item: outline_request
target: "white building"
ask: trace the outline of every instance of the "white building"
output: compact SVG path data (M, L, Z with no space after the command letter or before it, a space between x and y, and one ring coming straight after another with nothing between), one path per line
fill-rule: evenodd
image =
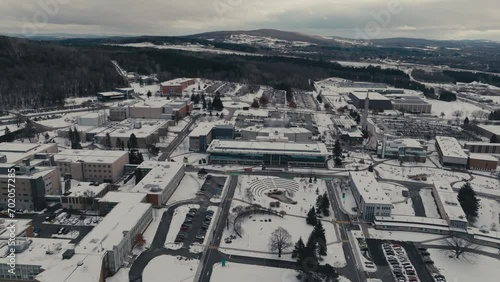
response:
M468 156L463 149L459 143L456 139L452 137L440 136L436 136L436 149L438 153L440 160L441 164L448 166L466 168L468 163Z
M427 152L427 148L418 141L414 139L397 139L393 140L386 140L380 141L377 149L377 153L380 158L390 158L408 161L422 162L426 162Z
M449 225L450 229L458 229L462 231L467 229L468 223L466 216L457 198L458 195L453 190L450 184L446 181L439 180L435 180L433 188L433 195L437 204L439 212L443 219L447 220Z
M358 211L364 220L374 220L376 215L386 217L391 215L392 204L383 190L379 185L372 173L365 171L363 172L350 172L349 177L351 189L356 202L358 206Z
M270 127L254 126L250 126L252 127L247 127L240 130L242 140L256 140L260 137L269 137L269 139L274 139L278 138L284 139L285 137L288 141L295 142L310 142L312 138L312 132L305 128L299 127Z
M112 273L117 272L123 265L134 245L136 235L143 232L152 220L152 208L151 204L126 201L116 205L92 231L85 236L75 248L75 254L82 255L102 254L106 256L105 263L105 267Z
M106 112L102 111L103 112L95 112L86 114L82 116L78 117L78 125L85 126L96 126L94 127L100 126L106 123L108 119L108 114L107 116Z
M142 193L147 194L147 201L155 206L159 206L167 202L167 201L175 191L178 185L184 176L185 168L183 164L172 162L159 162L147 161L137 168L140 169L142 165L148 169L153 166L149 173L129 192L134 193Z

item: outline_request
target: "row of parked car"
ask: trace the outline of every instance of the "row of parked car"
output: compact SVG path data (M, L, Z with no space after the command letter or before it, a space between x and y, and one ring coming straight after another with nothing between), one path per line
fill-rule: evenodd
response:
M186 215L183 223L180 228L179 232L176 237L174 243L183 243L188 236L188 231L190 231L192 227L194 218L198 211L196 208L191 208ZM214 212L210 210L207 210L204 215L204 220L201 226L196 235L194 242L202 244L204 241L207 231L209 227L214 214Z
M396 282L419 282L419 280L415 269L409 259L406 252L403 247L397 244L384 243L383 248L386 259L391 267L392 273L394 277Z
M430 265L434 264L434 261L430 258L430 254L425 247L419 247L418 249L420 253L425 264ZM446 280L444 276L440 274L434 274L433 277L435 282L446 282Z

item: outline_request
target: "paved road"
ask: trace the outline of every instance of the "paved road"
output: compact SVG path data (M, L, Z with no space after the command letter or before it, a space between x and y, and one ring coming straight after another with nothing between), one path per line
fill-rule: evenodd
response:
M218 219L217 224L214 231L214 235L211 242L209 242L211 246L216 246L217 248L220 244L228 215L230 211L231 203L233 197L237 186L238 177L232 175L229 180L228 190L224 199L219 206L220 210L220 215ZM223 257L217 249L211 248L207 248L204 256L204 260L201 262L202 268L199 281L203 282L204 281L208 282L210 279L214 264L220 262Z
M184 140L190 133L191 132L190 127L199 119L200 115L195 115L197 116L192 116L192 119L176 137L167 147L162 149L162 153L159 157L158 160L160 161L164 161L170 157L171 155L175 150Z

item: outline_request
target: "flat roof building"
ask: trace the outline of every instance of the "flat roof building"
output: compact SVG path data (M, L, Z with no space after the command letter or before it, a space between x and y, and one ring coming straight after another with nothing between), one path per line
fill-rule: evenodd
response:
M393 106L390 99L384 96L377 92L369 92L369 109L372 110L384 111L385 110L392 110ZM359 109L365 109L365 100L367 96L368 92L365 91L361 92L356 92L352 91L354 92L350 92L348 97L352 100L354 106Z
M438 153L440 160L441 164L448 166L467 168L468 156L464 151L459 143L456 138L443 136L436 136L436 149Z
M497 139L500 143L500 125L495 125L481 124L477 124L479 125L475 125L475 127L480 134L490 139L494 136L496 136Z
M498 165L499 159L494 156L487 154L469 153L468 167L469 169L478 170L496 170Z
M186 78L178 78L172 80L166 81L161 83L161 90L163 95L168 96L181 96L184 90L191 85L195 84L195 80L194 79Z
M209 159L211 163L217 163L228 164L228 163L271 166L302 166L325 167L327 157L330 155L324 143L307 143L256 141L247 141L219 140L217 139L212 141L207 151L210 155Z
M41 154L53 154L58 152L58 147L56 143L43 144L19 143L0 143L0 153L3 157L1 163L19 164L24 160L31 160L35 159L36 155Z
M474 142L468 142L464 144L464 149L469 150L469 152L474 153L498 154L500 154L500 143L494 143Z
M225 121L221 121L216 123L212 122L204 122L200 123L197 127L193 129L189 135L189 148L191 151L202 152L206 152L206 150L213 139L232 140L235 132L234 125Z
M405 161L420 162L426 162L427 154L427 148L422 145L421 143L414 139L397 139L393 140L384 140L379 142L377 149L377 153L380 158L390 158L397 159Z
M113 183L119 179L123 174L125 165L129 163L129 156L128 152L122 151L87 150L65 150L55 155L54 159L61 171L62 175L70 174L72 179L83 181L92 181Z
M382 188L379 185L372 172L364 171L362 172L349 172L349 181L352 192L358 207L358 213L360 213L361 217L367 220L374 220L376 216L382 216L384 217L391 216L392 204Z
M127 99L127 94L122 92L115 91L112 91L108 92L101 92L97 93L97 99L102 102L107 102L117 100L122 100Z
M256 140L260 137L268 137L272 139L274 137L279 137L281 136L292 142L310 142L313 136L311 131L305 128L299 127L270 127L254 126L250 126L239 130L242 140Z
M399 111L409 113L431 113L432 105L424 101L420 98L416 96L404 95L406 96L391 95L389 98L392 100L393 109Z
M168 127L170 123L168 120L159 120L157 119L149 120L128 119L117 124L110 126L97 128L87 133L93 135L96 142L100 144L105 144L108 132L110 137L112 146L115 146L118 138L124 143L126 148L129 139L132 134L136 136L139 149L140 148L148 148L148 145L152 145L158 142L160 136L166 136Z
M442 218L448 221L450 229L467 230L468 222L465 214L457 198L457 193L453 191L453 190L449 182L440 180L434 180L433 193L439 212Z
M185 173L185 168L183 164L172 162L155 162L150 161L146 166L150 166L154 163L154 166L134 188L129 192L134 193L142 193L147 194L146 198L148 203L150 203L156 206L160 206L168 201L168 199L172 196L183 177ZM141 169L140 165L137 169Z
M61 203L63 208L73 210L90 209L94 210L98 208L98 200L102 197L111 189L111 185L108 183L80 182L72 180L65 180L72 184L68 187L64 187L64 191L61 196ZM69 191L66 189L69 188Z

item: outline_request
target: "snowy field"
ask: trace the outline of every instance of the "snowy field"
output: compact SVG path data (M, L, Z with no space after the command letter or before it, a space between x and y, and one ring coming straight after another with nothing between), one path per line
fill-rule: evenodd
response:
M384 179L390 179L404 181L414 181L432 184L434 178L439 179L445 180L449 182L461 181L461 180L470 178L467 173L458 172L427 167L407 167L393 166L382 164L375 167L375 169L379 174L380 177ZM409 176L422 175L420 174L424 174L428 177L426 181L419 181L410 179Z
M241 282L253 282L257 281L262 282L299 282L296 276L298 274L295 270L251 265L228 262L224 268L221 264L214 265L211 281L222 282L232 282L236 281Z
M126 47L147 48L163 49L180 50L194 52L202 52L218 54L231 54L236 55L257 56L263 56L259 54L241 52L216 48L199 44L183 44L185 45L177 44L172 44L156 45L152 43L148 42L144 42L142 43L115 44L110 45Z
M160 86L159 84L151 85L146 85L142 86L138 83L131 83L131 87L133 88L135 93L139 94L143 94L145 95L150 91L153 96L158 92L160 91ZM147 99L147 95L143 98Z
M165 242L165 248L170 249L176 250L181 248L183 244L175 244L174 242L176 237L179 232L180 228L183 223L190 208L199 208L199 205L184 205L175 209L174 213L169 229Z
M500 260L484 256L479 255L472 257L469 261L462 259L449 258L448 254L447 254L441 250L429 249L431 259L435 262L434 266L439 270L440 274L445 275L446 281L453 282L467 282L471 281L492 282L496 282L500 276Z
M472 187L476 192L483 193L495 196L500 196L500 184L498 180L484 177L479 177L475 175L473 180L469 181ZM454 183L453 188L460 188L466 183L462 181L461 181L461 182Z
M270 252L268 244L271 234L277 227L282 227L288 231L292 237L292 242L296 242L301 237L305 242L313 230L313 226L307 225L304 218L288 216L281 218L277 216L263 215L253 215L250 217L245 218L242 225L243 229L243 233L242 238L233 239L231 243L228 244L223 241L221 243L221 249L224 253L268 258L279 259L277 255ZM341 243L337 239L334 225L330 222L322 221L325 230L326 240L328 245L327 254L322 263L328 263L335 267L344 267L346 263ZM224 230L223 238L227 238L231 235L235 235L233 229ZM291 258L291 254L282 254L281 260L295 261ZM292 249L286 251L290 253Z
M258 204L264 207L269 207L271 202L276 202L277 200L267 196L266 193L270 192L275 189L282 191L287 191L287 196L297 202L296 204L289 204L281 202L277 211L283 210L288 214L303 216L307 214L308 210L315 205L318 195L323 195L326 190L326 183L322 180L318 178L316 182L309 183L309 178L302 178L288 179L275 177L242 175L239 179L234 198ZM330 218L333 214L332 210L330 206Z
M438 207L437 206L434 198L432 195L432 189L421 189L420 191L420 195L423 203L426 215L426 217L433 218L441 218L438 211Z
M494 200L489 199L481 197L479 197L480 203L479 215L476 222L472 225L482 230L495 231L499 231L500 209L500 203Z
M448 102L432 99L423 99L432 105L431 114L439 116L442 112L446 114L443 118L452 120L456 118L452 115L454 111L458 110L463 112L463 117L462 115L461 120L468 116L470 117L472 112L482 110L481 108L470 103L459 100L452 102Z
M204 180L199 178L196 173L186 172L180 183L174 193L167 202L167 205L171 205L177 202L191 199L195 198L197 193L203 184Z
M181 257L170 256L166 255L164 255L153 258L145 268L143 274L143 282L179 282L192 281L195 275L199 264L199 260L189 259Z

